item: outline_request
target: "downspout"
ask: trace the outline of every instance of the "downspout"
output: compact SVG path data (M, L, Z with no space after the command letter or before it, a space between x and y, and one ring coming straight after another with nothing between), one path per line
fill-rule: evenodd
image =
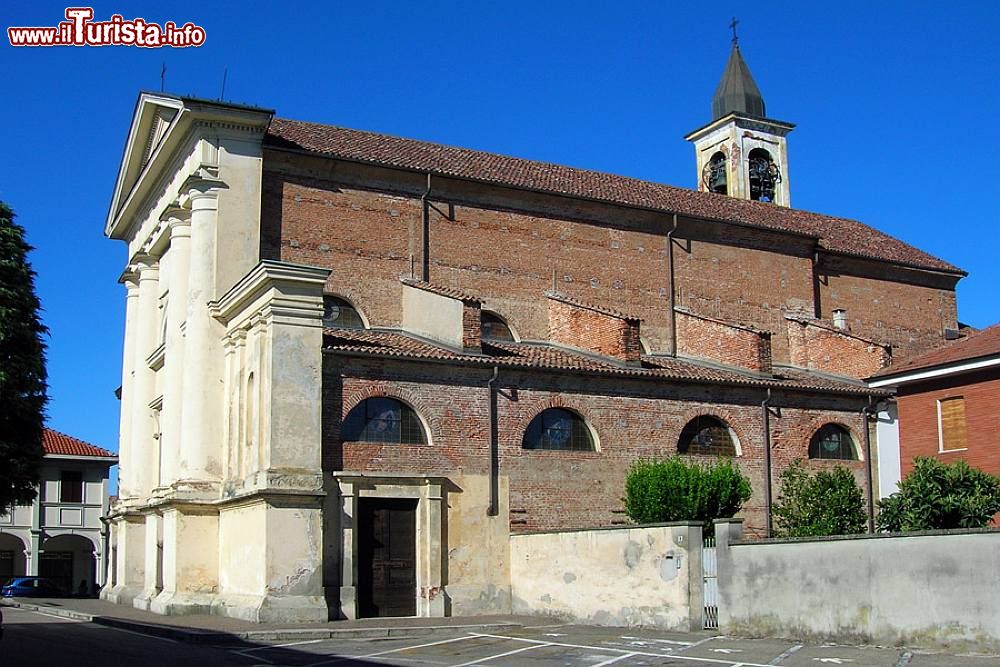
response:
M427 180L426 191L421 195L422 221L422 271L421 280L424 282L429 282L429 265L430 261L429 256L430 251L429 232L429 211L428 198L431 192L431 174L429 171L426 176Z
M487 384L489 399L489 419L490 423L489 434L489 504L487 510L487 516L496 517L499 512L499 461L497 393L495 383L498 379L499 367L494 366L492 376Z
M869 394L867 404L862 408L863 424L863 437L866 479L867 521L868 534L874 533L874 509L872 465L871 450L870 427L871 416L875 410L872 401L872 396Z
M667 354L676 358L677 350L676 323L675 310L675 277L673 255L673 236L678 226L677 213L672 214L672 227L666 236L667 246L668 278L668 295L669 331Z
M772 535L772 474L771 451L770 420L770 413L771 389L768 387L766 398L761 402L762 420L762 437L764 449L765 473L765 498L766 520L766 537L770 538Z

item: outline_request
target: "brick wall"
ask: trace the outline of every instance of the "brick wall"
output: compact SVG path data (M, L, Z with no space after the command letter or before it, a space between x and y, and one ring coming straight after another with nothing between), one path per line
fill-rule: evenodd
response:
M668 215L435 178L429 222L429 280L435 284L469 291L483 298L483 307L501 315L525 339L544 339L548 334L548 312L544 292L555 287L560 293L600 306L624 311L641 319L644 338L653 353L668 349L670 303L666 235L671 223ZM954 279L935 278L913 271L898 276L880 263L858 263L830 268L815 281L812 266L813 240L740 227L681 218L674 245L676 303L701 314L774 332L771 354L779 364L789 359L784 315L816 313L815 294L822 294L819 309L848 308L856 332L908 345L941 339L941 320L954 320ZM262 256L332 268L327 289L352 301L374 326L400 325L400 278L423 265L422 209L418 200L426 181L419 175L267 150L265 154L262 211ZM916 284L934 278L942 284ZM928 308L943 315L930 318Z
M675 454L679 435L687 422L701 414L715 415L729 423L739 443L738 465L751 479L754 494L742 512L751 534L761 535L764 524L764 475L760 404L765 394L759 390L602 378L594 376L500 370L498 412L501 475L510 478L511 529L515 531L606 526L628 522L623 512L624 478L632 462L639 458L661 457ZM488 473L489 399L487 384L492 370L372 358L362 359L326 354L324 360L324 466L330 470L406 472L435 475ZM771 418L773 471L777 498L779 473L795 458L807 459L811 434L828 421L846 425L861 448L860 399L779 393L772 402L782 408ZM415 407L430 429L430 446L340 442L339 423L350 408L372 395L392 395ZM599 440L598 452L539 451L522 449L522 438L529 421L547 407L564 407L581 414L593 428ZM864 462L807 461L809 469L821 469L844 462L864 485Z
M897 395L899 424L901 471L903 478L912 471L914 456L933 456L947 463L962 460L992 474L1000 474L1000 378L1000 370L967 374L943 380L903 386ZM937 400L962 396L965 404L967 450L939 453Z
M758 372L770 374L772 370L771 347L771 334L769 333L680 310L676 313L677 329L677 348L679 354L714 361L722 364L744 368Z
M793 365L839 375L843 375L860 379L869 377L889 364L891 360L890 349L886 346L854 336L825 323L798 319L787 319L790 361Z
M547 292L549 325L547 340L609 357L628 363L639 364L641 351L640 342L640 324L637 319L586 305L567 298L557 293Z

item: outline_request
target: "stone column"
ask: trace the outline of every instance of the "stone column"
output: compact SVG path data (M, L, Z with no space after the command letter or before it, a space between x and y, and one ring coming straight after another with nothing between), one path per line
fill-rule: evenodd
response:
M179 477L178 488L190 494L211 492L220 475L221 438L223 414L222 389L222 328L210 315L208 303L214 299L215 243L218 198L212 181L196 180L189 183L191 213L183 375L182 382L183 388L180 450L177 467Z
M355 530L358 513L358 500L353 483L340 481L339 485L341 506L340 519L340 536L342 540L341 555L341 577L339 595L341 617L354 621L358 617L357 600L357 553L355 535Z
M190 224L190 213L176 206L170 206L164 214L170 231L169 249L166 254L170 259L170 269L166 318L167 324L165 346L164 384L160 447L161 451L161 482L165 487L177 482L179 452L181 445L183 384L185 361L185 324L188 306L188 285L191 231Z
M440 484L427 483L421 490L420 507L422 517L418 518L417 534L423 562L418 582L417 617L445 617L446 592L443 586L443 570L441 542L442 528L442 488Z
M148 610L151 602L159 593L162 587L161 534L161 527L162 517L158 514L154 512L145 515L144 548L142 556L144 562L142 594L133 600L133 605L137 608Z
M157 316L159 272L154 258L145 256L137 259L138 281L138 304L136 310L133 362L134 374L130 404L132 415L128 459L122 457L133 496L143 499L148 497L155 483L158 469L153 415L149 404L154 397L155 385L155 372L148 367L147 359L157 346L158 320Z
M131 430L134 383L136 320L139 293L138 276L129 270L122 275L121 282L125 285L127 292L126 297L125 326L123 350L122 377L120 395L119 466L119 495L123 500L135 495L132 475L131 448Z
M732 551L732 543L742 539L743 527L743 519L718 519L714 521L716 541L716 555L717 577L719 601L719 631L724 633L730 624L732 606L734 602L734 597Z

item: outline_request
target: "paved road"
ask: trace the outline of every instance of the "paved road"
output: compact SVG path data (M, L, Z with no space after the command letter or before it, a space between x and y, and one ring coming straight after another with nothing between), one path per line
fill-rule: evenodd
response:
M250 644L236 639L213 646L193 645L24 610L5 609L6 634L0 645L0 664L22 666L77 665L88 662L103 665L153 666L206 665L213 667L345 667L353 665L394 665L410 667L471 667L478 664L487 667L660 667L822 667L829 664L853 667L1000 667L1000 657L950 655L914 652L893 648L803 645L784 640L741 640L714 636L558 625L498 633L471 632L455 629L437 631L433 634L409 638L310 640Z

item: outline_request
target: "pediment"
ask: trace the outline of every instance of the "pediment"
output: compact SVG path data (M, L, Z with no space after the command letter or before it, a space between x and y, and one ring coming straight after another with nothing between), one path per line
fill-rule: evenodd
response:
M142 93L138 100L128 135L115 187L106 227L110 228L112 223L177 118L184 105L182 99L173 96Z

